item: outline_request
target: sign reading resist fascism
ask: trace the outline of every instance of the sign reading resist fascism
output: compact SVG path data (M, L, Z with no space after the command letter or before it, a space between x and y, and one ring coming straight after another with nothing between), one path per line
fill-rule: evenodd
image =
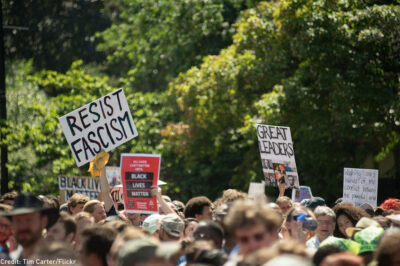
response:
M152 186L157 186L159 177L161 159L161 155L151 154L121 154L121 175L123 187L123 195L126 213L143 213L150 214L158 212L158 207L156 197L151 195Z
M109 151L130 140L138 135L137 131L124 94L123 89L119 89L111 93L69 113L59 118L60 123L68 143L71 149L78 167L79 167L94 159L97 154L102 150Z
M279 183L285 183L292 188L299 188L299 183L298 176L294 154L294 150L291 135L290 128L286 127L267 125L257 124L256 126L259 146L264 177L264 179L266 186L278 186Z
M378 170L370 169L344 168L343 191L343 201L352 203L358 207L364 203L367 203L374 207L378 206L377 205L377 200L378 178Z

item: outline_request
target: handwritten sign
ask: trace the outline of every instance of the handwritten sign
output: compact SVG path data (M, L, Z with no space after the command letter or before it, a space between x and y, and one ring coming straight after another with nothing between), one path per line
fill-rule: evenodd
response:
M291 188L299 188L299 183L298 176L294 154L294 149L291 136L290 128L286 127L266 125L257 124L256 126L259 146L264 177L265 186L273 186L277 187L279 183L286 183Z
M118 185L113 187L112 186L110 193L116 207L117 209L118 203L124 203L123 194L123 187L122 185Z
M59 185L61 202L67 202L72 195L76 193L87 195L91 199L97 199L99 194L101 190L100 182L98 178L87 177L81 176L70 176L61 175L59 178Z
M137 213L148 213L146 214L158 213L158 207L156 197L151 195L151 187L158 184L161 159L161 155L147 154L121 154L121 175L123 187L123 196L125 204L125 208L126 212Z
M261 200L264 198L265 192L265 184L263 183L259 183L251 182L249 186L248 195L248 197L254 199Z
M378 170L368 169L344 168L343 191L343 201L352 203L358 207L364 203L368 203L372 206L377 206L378 175Z
M59 118L59 121L76 162L79 167L94 159L97 154L102 150L109 151L130 140L138 135L138 133L128 106L123 90L119 89L82 107L75 110Z

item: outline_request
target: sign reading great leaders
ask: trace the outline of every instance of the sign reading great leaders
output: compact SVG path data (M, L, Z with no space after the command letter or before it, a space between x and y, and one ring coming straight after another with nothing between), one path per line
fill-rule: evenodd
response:
M285 183L292 188L298 188L299 184L298 175L295 161L293 145L291 135L290 128L286 127L267 125L257 124L256 126L261 159L265 184L267 186L278 186L278 183Z
M358 207L364 203L367 203L374 207L378 206L377 205L377 200L378 178L378 170L370 169L344 168L343 191L343 201L352 203Z
M138 135L137 131L122 88L115 91L71 112L59 118L60 123L68 143L71 149L78 166L81 166L94 159L97 154L102 150L109 151L130 140Z
M151 154L121 154L121 174L123 189L123 196L125 204L125 208L126 212L137 213L145 213L147 214L158 213L158 207L156 197L151 195L152 186L157 186L159 177L161 159L161 155Z

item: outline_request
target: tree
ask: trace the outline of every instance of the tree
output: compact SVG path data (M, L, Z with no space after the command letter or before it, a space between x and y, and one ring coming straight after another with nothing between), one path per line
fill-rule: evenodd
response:
M231 44L231 38L234 31L232 26L236 21L241 11L253 5L258 1L234 0L218 0L214 1L200 0L177 1L167 0L125 0L124 2L127 7L121 15L121 23L116 23L97 36L104 40L97 46L99 50L107 54L108 68L108 74L120 77L124 87L131 87L141 91L162 91L166 89L169 81L180 73L201 62L202 57L211 54L218 54L220 50Z
M15 154L9 165L11 175L10 182L10 188L17 190L28 189L36 193L50 194L58 192L58 175L87 175L88 165L78 168L59 124L58 118L117 89L107 85L107 77L96 77L86 74L82 67L82 61L76 61L64 75L54 71L43 71L30 77L29 86L22 93L19 89L26 86L26 75L29 71L22 75L19 82L15 83L15 91L21 95L18 103L20 118L15 120L15 115L11 115L12 119L8 121L7 131L7 143L11 154ZM163 122L170 113L163 103L163 97L159 94L137 92L126 95L136 126L140 129L139 136L133 140L122 145L111 153L110 165L119 165L119 156L121 152L155 153L160 139L160 129L165 126ZM57 91L57 96L50 97L42 91ZM15 101L15 94L9 94L9 102ZM16 113L15 108L11 108L12 113Z
M22 1L11 0L5 2L3 6L4 21L4 25L26 28L26 30L6 28L4 36L6 58L10 60L17 60L33 58L35 67L41 69L45 68L60 71L66 71L74 60L82 59L86 62L100 62L104 59L104 55L95 50L96 42L94 36L95 32L105 30L110 24L110 18L105 15L116 8L106 8L112 5L101 0L97 1L82 0L74 1L46 0L34 1L30 0Z
M399 159L398 131L399 121L399 41L399 6L350 1L339 4L328 1L295 1L290 0L279 3L263 3L247 11L238 23L233 45L216 56L206 58L200 68L192 68L173 82L169 90L171 97L178 96L176 101L181 111L184 131L168 142L173 147L175 139L179 140L175 153L184 160L182 169L186 170L186 183L194 193L214 195L228 184L243 188L250 181L256 179L261 180L261 171L254 127L255 122L287 126L291 127L301 184L310 185L316 195L322 195L331 201L341 196L343 167L362 167L368 153L375 155L376 165L391 149ZM212 184L205 188L199 184ZM185 143L184 151L178 149Z

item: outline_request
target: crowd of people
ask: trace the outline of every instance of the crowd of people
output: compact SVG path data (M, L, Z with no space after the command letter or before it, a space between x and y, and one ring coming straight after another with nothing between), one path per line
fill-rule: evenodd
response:
M19 265L80 265L85 266L182 265L314 265L319 266L376 265L381 266L400 265L400 216L398 199L388 199L379 206L374 208L366 203L358 207L338 199L332 207L326 206L324 199L317 197L293 203L290 198L280 195L275 202L269 202L265 199L250 199L246 193L233 189L224 190L220 198L213 202L205 196L194 197L185 203L171 199L166 195L162 195L161 187L153 187L152 193L156 196L159 206L159 213L149 214L125 212L123 204L118 205L113 202L102 170L101 178L102 188L99 200L91 200L85 195L75 194L64 204L60 206L56 197L13 192L2 195L0 206L0 264Z

